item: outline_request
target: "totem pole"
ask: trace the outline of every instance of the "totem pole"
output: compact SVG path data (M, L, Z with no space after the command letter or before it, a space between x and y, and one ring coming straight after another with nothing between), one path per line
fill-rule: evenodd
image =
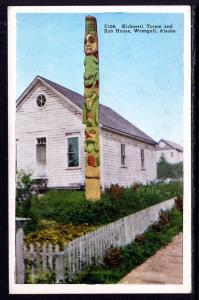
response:
M86 162L85 171L86 183L85 181L86 199L89 200L96 200L100 199L100 166L99 139L99 72L98 49L97 22L95 18L91 16L86 16L84 48L85 54L84 67L85 65L84 80L84 92L85 102L83 108L83 124L85 124L85 138L84 149L86 153Z

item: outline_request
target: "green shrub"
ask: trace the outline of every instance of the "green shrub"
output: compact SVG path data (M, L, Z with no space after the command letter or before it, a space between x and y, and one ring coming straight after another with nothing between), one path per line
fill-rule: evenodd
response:
M31 284L55 284L56 282L55 277L55 273L53 271L49 271L43 272L45 271L40 271L39 273L33 276L32 274L28 274L26 281L26 283Z
M117 269L114 273L110 267L104 266L103 267L99 267L95 269L94 267L89 269L86 269L77 275L73 281L67 283L77 284L81 283L90 284L109 284L114 283L118 281L118 278L120 278L123 276L124 272Z
M33 190L33 183L31 177L32 174L31 173L27 173L23 170L17 170L16 175L16 201L20 203L28 199L32 196Z
M176 208L181 212L183 212L183 199L182 195L178 195L175 201Z
M51 191L49 192L41 198L35 196L19 205L18 205L17 209L21 217L28 217L32 219L32 222L29 222L28 227L29 225L28 231L35 230L39 230L39 221L44 220L53 220L60 224L67 224L72 223L73 225L77 225L87 223L90 225L103 225L111 222L145 208L170 198L178 195L182 195L182 182L177 182L175 183L140 186L135 192L131 187L123 189L118 188L117 195L122 195L122 198L110 197L110 190L106 190L102 195L100 200L95 202L85 200L84 192L80 191Z
M34 281L35 284L52 284L56 283L55 278L55 273L51 271L48 271L44 272L40 272L36 277Z
M103 260L104 264L105 264L110 267L119 267L122 263L122 257L121 255L122 253L120 248L110 247L112 248L109 248L106 252Z
M124 190L124 187L120 186L117 184L112 184L110 187L109 191L110 193L110 199L113 200L118 200L122 198Z
M141 186L141 183L136 182L131 186L133 191L136 192L138 191Z
M51 222L46 224L46 220L45 222L42 222L42 225L40 224L41 227L45 224L44 228L35 232L27 234L24 239L25 244L29 245L30 244L36 245L37 242L41 244L42 246L45 242L47 245L50 243L54 245L58 244L59 245L61 250L63 250L64 246L64 244L72 240L85 234L90 231L92 231L96 229L96 227L85 224L77 225L77 226L70 224L56 224L55 222Z
M182 178L183 176L183 162L181 162L174 164L168 163L163 154L160 158L159 162L157 164L157 178L165 179L168 178Z

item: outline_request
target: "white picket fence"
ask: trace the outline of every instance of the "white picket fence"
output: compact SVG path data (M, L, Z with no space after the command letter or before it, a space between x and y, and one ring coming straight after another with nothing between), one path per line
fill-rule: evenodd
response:
M28 247L24 244L23 253L23 257L25 262L29 261L29 267L33 280L40 270L41 271L53 270L55 272L56 282L59 283L64 283L67 276L69 280L72 280L76 274L84 268L94 264L98 265L102 263L106 250L112 246L114 247L118 247L126 245L132 242L136 236L145 232L148 227L159 219L160 210L170 210L175 204L175 198L173 198L155 205L122 218L115 222L110 223L84 235L78 238L77 238L65 245L64 251L59 251L59 247L57 244L54 248L50 243L48 247L44 244L41 248L39 244L35 247L31 244ZM28 268L25 266L21 268L21 272L16 270L16 279L18 283L23 283L23 277L19 274Z

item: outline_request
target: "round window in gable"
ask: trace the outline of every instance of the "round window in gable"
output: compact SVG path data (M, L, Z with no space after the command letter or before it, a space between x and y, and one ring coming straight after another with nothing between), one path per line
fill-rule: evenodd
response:
M37 102L37 106L41 108L45 106L46 102L46 96L43 94L41 94L37 96L36 101Z

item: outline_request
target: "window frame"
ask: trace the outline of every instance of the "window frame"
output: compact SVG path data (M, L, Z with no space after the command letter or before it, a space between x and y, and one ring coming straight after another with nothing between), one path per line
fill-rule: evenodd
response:
M142 148L140 150L140 156L141 166L141 170L145 170L145 150L146 149Z
M38 92L35 98L35 104L37 108L37 109L41 110L45 108L47 105L47 96L45 92L41 91L39 94ZM43 95L45 97L46 101L44 105L40 107L41 106L38 106L37 102L37 98L42 95Z
M76 133L74 134L66 134L66 148L65 146L66 152L65 150L66 156L66 169L71 169L69 170L77 169L81 169L81 160L80 149L81 151L80 144L80 134ZM78 166L69 166L68 151L68 143L69 145L68 140L71 138L77 138L78 140L78 158L79 162Z
M122 143L120 145L120 160L121 158L120 163L121 161L121 167L126 167L126 144Z
M45 134L41 135L34 136L34 142L33 147L34 159L33 176L34 180L36 178L48 178L48 135L44 133ZM39 176L38 174L38 170L37 153L37 141L39 138L43 138L45 137L46 139L46 164L44 165L45 169L45 176Z
M40 163L42 165L47 166L47 138L44 136L40 137L36 137L35 152L35 154L36 164ZM40 145L45 145L45 161L44 163L38 162L37 155L37 146ZM41 139L45 139L45 140L44 144L43 142L40 143L37 141Z

